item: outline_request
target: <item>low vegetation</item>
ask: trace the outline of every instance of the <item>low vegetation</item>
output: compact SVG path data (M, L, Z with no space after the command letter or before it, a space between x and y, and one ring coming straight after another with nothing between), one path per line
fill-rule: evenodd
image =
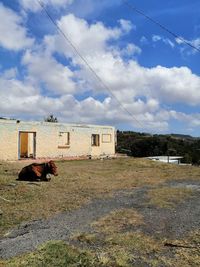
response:
M0 163L0 188L1 196L0 200L1 206L0 235L5 234L9 229L23 221L41 218L46 218L58 212L74 209L79 207L94 198L108 197L112 195L116 190L129 189L146 185L154 185L161 184L167 181L175 179L186 179L190 176L190 179L199 179L199 168L190 166L177 166L169 164L158 163L142 159L129 158L129 159L102 160L62 161L56 162L58 168L59 176L52 178L51 182L33 183L22 182L16 181L17 174L23 166L29 164L24 162L10 163Z
M58 267L141 267L145 266L158 267L162 266L169 267L200 267L200 252L199 248L200 240L200 231L193 231L183 239L179 240L156 240L140 232L128 232L109 235L104 236L104 245L101 249L79 249L72 246L68 245L62 241L51 241L39 247L35 252L26 254L19 257L16 257L6 261L0 261L0 266L11 267L40 267L45 266ZM164 244L169 244L173 247L170 249Z
M82 251L75 248L67 245L61 241L51 241L39 247L36 252L27 254L20 257L14 258L10 260L2 262L2 265L12 267L41 267L45 266L58 267L80 267L78 266L85 267L98 267L102 266L101 263L97 257L91 253L86 251ZM1 261L0 264L1 267Z
M29 163L25 162L8 163L0 162L0 197L1 211L0 218L1 236L5 235L14 227L25 221L49 217L59 212L76 209L95 198L109 198L118 190L127 190L127 195L131 189L147 188L146 199L146 204L163 209L171 209L193 197L193 190L189 188L168 186L172 182L176 182L187 180L199 182L200 167L186 166L179 166L135 158L126 159L67 161L57 161L59 176L52 178L51 182L30 183L16 181L18 171ZM115 210L90 224L94 228L94 233L79 233L72 235L69 244L59 241L51 241L38 247L37 251L16 257L9 260L0 261L0 266L16 267L37 266L102 267L127 267L132 266L173 267L200 266L200 232L196 230L189 233L183 238L176 240L149 234L143 230L146 224L145 219L139 211L131 207Z

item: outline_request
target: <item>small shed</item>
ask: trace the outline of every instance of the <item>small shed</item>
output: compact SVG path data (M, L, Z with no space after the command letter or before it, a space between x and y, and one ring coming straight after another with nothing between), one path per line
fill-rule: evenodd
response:
M155 161L159 161L167 163L180 164L180 162L183 157L181 156L151 156L153 157L149 157L147 158Z
M91 125L59 123L45 122L31 122L15 120L0 119L0 140L1 144L0 155L0 160L17 160L29 158L52 158L75 157L88 157L113 156L115 153L115 128L111 126Z

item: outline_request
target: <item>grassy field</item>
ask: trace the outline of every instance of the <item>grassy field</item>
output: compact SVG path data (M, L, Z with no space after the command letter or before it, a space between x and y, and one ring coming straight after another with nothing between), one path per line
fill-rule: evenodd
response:
M149 201L146 205L152 205L162 208L170 209L192 196L193 192L191 189L181 188L170 188L164 185L165 182L184 180L194 180L199 181L200 170L198 167L186 166L177 166L169 164L164 164L142 159L128 158L124 159L102 160L57 161L59 176L52 178L51 182L29 183L16 181L17 174L22 167L28 164L23 162L9 163L1 162L0 165L0 235L4 236L14 227L25 221L29 221L34 219L47 218L57 213L64 211L73 210L87 203L95 198L101 198L112 197L112 194L118 190L129 190L135 188L149 187L148 196ZM94 235L82 233L73 238L78 240L83 244L101 244L101 251L91 248L87 249L75 248L69 246L60 241L51 241L39 248L36 252L6 261L0 262L0 266L114 266L145 266L166 266L200 266L200 255L199 250L195 247L192 252L183 248L177 249L172 259L165 256L166 249L163 245L164 240L160 241L151 236L147 235L140 230L136 231L131 231L132 227L140 226L145 224L142 215L133 209L123 209L111 213L92 224L96 231ZM172 240L172 242L179 242L186 244L191 240L196 244L200 242L200 235L197 231L192 231L181 241Z

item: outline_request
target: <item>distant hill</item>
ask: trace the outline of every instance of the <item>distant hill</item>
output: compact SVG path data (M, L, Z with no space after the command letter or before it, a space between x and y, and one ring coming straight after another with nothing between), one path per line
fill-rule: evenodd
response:
M173 138L187 140L185 139L194 140L199 139L197 137L193 137L189 135L179 134L171 134L169 135Z
M189 136L191 135L177 134L173 134L161 135L157 134L153 135L146 133L141 133L129 131L117 131L117 152L126 153L131 156L138 157L159 156L164 155L179 156L183 156L183 162L187 163L200 164L200 138Z

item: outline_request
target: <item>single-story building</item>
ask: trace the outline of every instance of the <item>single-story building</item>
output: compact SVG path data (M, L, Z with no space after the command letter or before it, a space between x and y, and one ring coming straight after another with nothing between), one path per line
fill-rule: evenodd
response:
M115 128L110 126L88 125L74 124L43 122L29 122L14 120L0 119L0 141L1 145L0 154L0 160L15 160L29 158L52 158L75 157L79 157L86 156L90 157L111 156L115 155L115 149L116 135Z

